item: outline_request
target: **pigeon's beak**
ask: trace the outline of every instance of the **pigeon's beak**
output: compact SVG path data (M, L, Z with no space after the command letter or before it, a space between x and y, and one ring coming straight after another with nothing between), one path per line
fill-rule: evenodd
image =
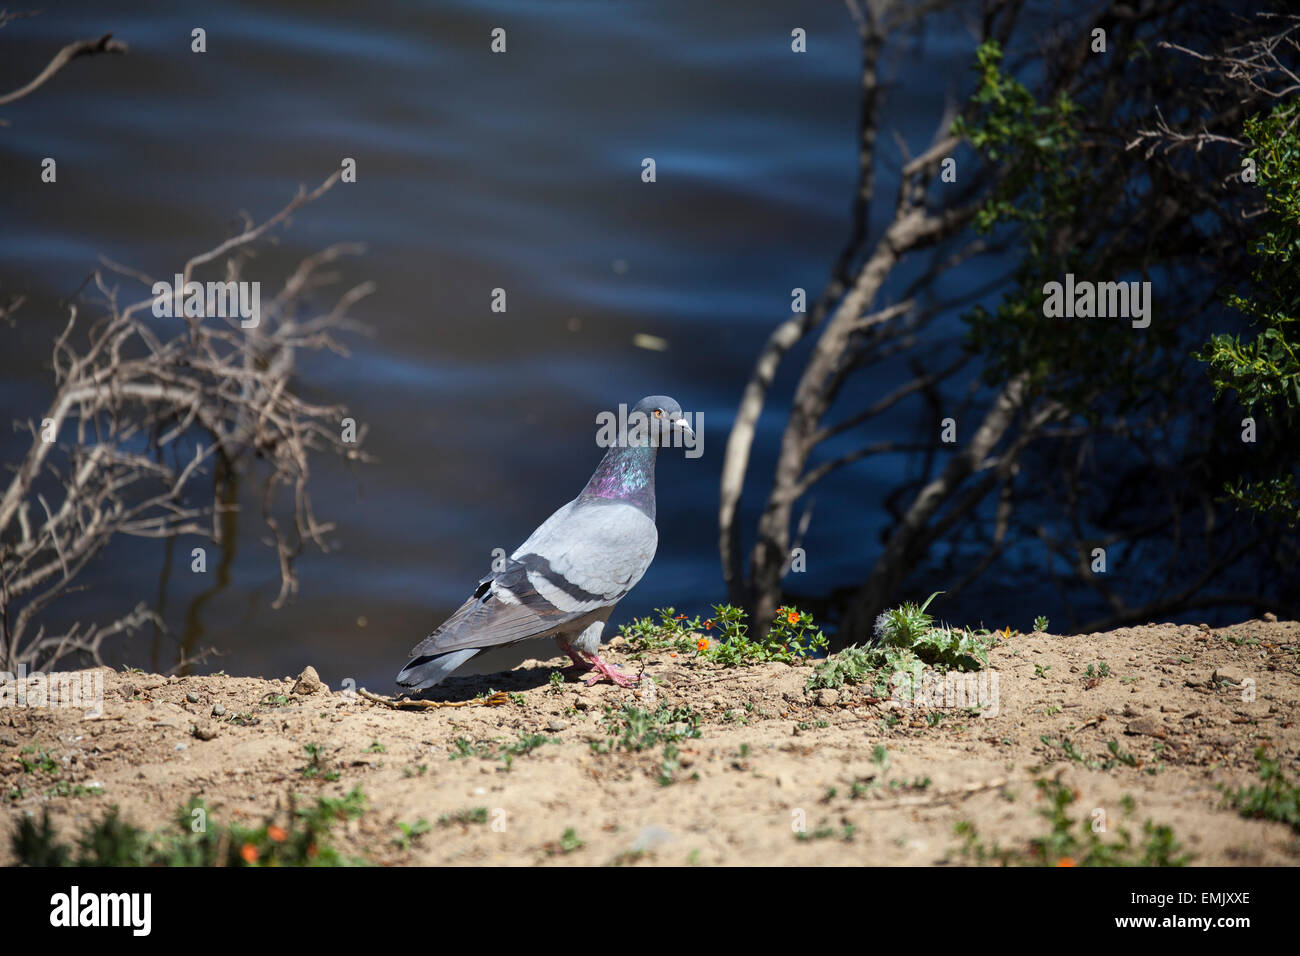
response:
M695 440L695 433L685 418L678 418L673 421L673 427L681 429L691 440Z

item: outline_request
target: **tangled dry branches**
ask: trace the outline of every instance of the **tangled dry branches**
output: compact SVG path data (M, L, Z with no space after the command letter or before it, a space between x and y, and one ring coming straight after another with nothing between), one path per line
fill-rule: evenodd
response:
M324 551L330 526L314 515L309 489L311 459L320 452L332 452L349 461L362 460L363 428L344 433L345 409L308 401L295 391L291 380L296 352L324 349L347 355L335 334L356 327L347 310L372 290L369 282L351 287L318 314L303 307L304 294L336 279L329 267L360 247L339 243L303 260L270 299L263 295L257 326L245 329L238 316L156 317L153 295L121 305L117 286L99 270L91 277L98 301L69 307L67 321L53 348L54 395L40 420L21 423L32 439L0 499L0 669L48 666L69 654L98 659L103 641L154 619L143 604L113 624L47 634L40 616L73 585L79 575L118 536L166 538L182 535L220 536L216 495L201 480L216 460L226 467L256 459L263 474L263 514L279 557L281 585L275 604L280 607L297 589L293 560L309 542ZM313 191L302 190L277 214L187 261L181 275L189 282L201 265L221 262L224 282L240 282L253 246L303 205L318 198L340 180L337 171ZM108 272L153 286L151 277L105 262Z

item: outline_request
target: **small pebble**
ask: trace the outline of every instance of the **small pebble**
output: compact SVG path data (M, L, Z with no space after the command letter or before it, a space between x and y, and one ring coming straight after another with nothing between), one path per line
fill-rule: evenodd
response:
M212 709L212 715L216 717L223 717L226 713L226 709L222 703L216 703Z
M631 848L632 852L647 852L655 850L672 842L675 836L669 831L661 827L651 825L642 828Z
M200 699L198 693L191 691L186 694L186 700L190 703L198 703Z
M292 690L295 695L309 695L314 694L322 690L323 686L315 667L307 666L300 675Z

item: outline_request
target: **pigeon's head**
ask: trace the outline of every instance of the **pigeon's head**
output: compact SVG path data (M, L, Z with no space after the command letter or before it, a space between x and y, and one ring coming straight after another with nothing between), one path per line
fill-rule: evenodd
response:
M668 396L657 395L644 398L632 409L633 415L639 414L645 416L651 444L656 447L679 447L693 443L695 439L695 434L678 403Z

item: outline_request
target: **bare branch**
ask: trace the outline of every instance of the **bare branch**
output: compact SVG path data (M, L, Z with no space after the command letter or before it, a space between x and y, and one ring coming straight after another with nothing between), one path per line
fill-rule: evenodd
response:
M77 41L62 48L39 75L23 87L6 94L0 94L0 106L6 105L30 94L46 82L69 62L78 57L107 53L124 54L129 49L125 43L112 39L112 34L106 34L97 39Z
M365 428L359 428L356 443L342 439L343 408L306 401L291 387L295 354L307 348L345 352L333 334L355 327L347 312L373 288L368 282L349 288L321 313L298 315L302 294L332 279L321 270L361 247L341 243L302 260L260 312L258 326L244 329L234 317L200 315L178 318L170 331L153 320L153 293L122 308L101 274L93 275L102 313L86 323L75 304L53 346L54 395L39 424L27 423L30 444L0 498L0 572L3 633L0 666L77 654L97 659L101 642L142 622L140 609L115 626L72 630L52 638L36 626L41 614L72 587L81 571L117 537L167 538L214 534L212 518L221 504L215 491L193 505L196 488L214 459L227 469L255 454L264 472L263 511L281 566L280 606L297 590L294 560L307 543L324 550L331 525L316 518L309 495L311 459L324 450L354 462L367 459L360 450ZM182 274L188 280L197 267L223 258L227 280L236 281L251 245L339 180L337 171L312 191L301 189L288 204L260 224L248 223L240 234L188 260ZM151 286L147 275L107 262L115 273Z

